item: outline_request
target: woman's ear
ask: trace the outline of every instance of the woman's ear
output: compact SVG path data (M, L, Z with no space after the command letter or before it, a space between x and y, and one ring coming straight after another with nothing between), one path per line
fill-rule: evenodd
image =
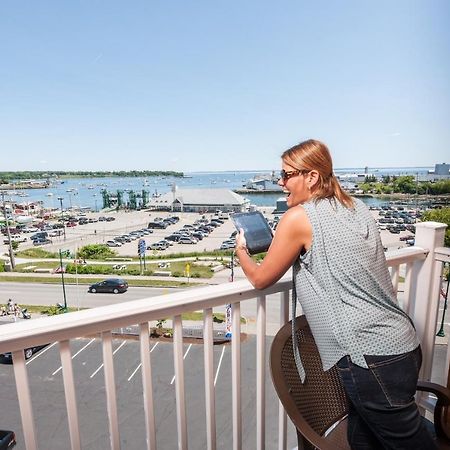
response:
M308 188L311 189L318 183L319 179L319 175L318 171L314 170L313 170L308 173L307 184L308 182Z

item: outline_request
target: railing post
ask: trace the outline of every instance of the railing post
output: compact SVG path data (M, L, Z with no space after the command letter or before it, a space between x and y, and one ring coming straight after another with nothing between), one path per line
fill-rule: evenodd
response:
M415 324L418 335L421 342L423 354L423 361L421 373L421 379L429 381L431 376L436 328L439 306L439 295L441 267L435 264L435 248L443 246L446 226L447 225L435 222L424 222L416 225L415 245L428 250L428 254L425 260L417 263L419 265L417 273L414 308L412 314L412 318Z

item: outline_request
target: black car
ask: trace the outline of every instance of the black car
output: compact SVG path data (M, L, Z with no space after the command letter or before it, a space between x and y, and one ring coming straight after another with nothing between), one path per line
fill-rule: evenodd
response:
M111 278L91 285L88 290L88 292L93 293L114 293L114 294L126 292L128 288L128 284L125 280L116 278Z
M168 224L164 222L160 222L154 221L156 222L149 222L148 227L150 229L163 229L167 228Z
M0 450L7 450L11 448L16 445L15 433L13 431L7 430L0 430Z
M46 344L44 345L40 345L32 347L30 347L24 350L25 359L27 360L31 358L33 355L49 345L50 344ZM13 360L11 352L7 352L5 353L1 353L0 356L0 363L11 364L12 364ZM3 448L0 445L0 450Z

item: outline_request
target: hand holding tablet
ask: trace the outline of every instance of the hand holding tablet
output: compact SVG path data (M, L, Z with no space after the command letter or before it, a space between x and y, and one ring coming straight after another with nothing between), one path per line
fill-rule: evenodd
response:
M256 211L257 212L241 213L236 213L231 215L231 218L237 230L243 229L248 251L251 255L267 251L271 243L273 236L272 231L265 218L260 212Z

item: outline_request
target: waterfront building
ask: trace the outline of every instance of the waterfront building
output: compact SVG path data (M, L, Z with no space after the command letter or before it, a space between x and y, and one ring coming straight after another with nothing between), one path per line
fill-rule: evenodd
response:
M146 206L155 210L163 210L185 212L216 212L216 210L220 210L224 212L239 212L246 211L249 205L249 201L242 196L228 189L182 189L174 188L172 191L150 199Z
M434 171L429 171L429 178L431 178L434 180L446 179L450 179L450 164L444 163L440 163L442 164L435 164L435 168Z

